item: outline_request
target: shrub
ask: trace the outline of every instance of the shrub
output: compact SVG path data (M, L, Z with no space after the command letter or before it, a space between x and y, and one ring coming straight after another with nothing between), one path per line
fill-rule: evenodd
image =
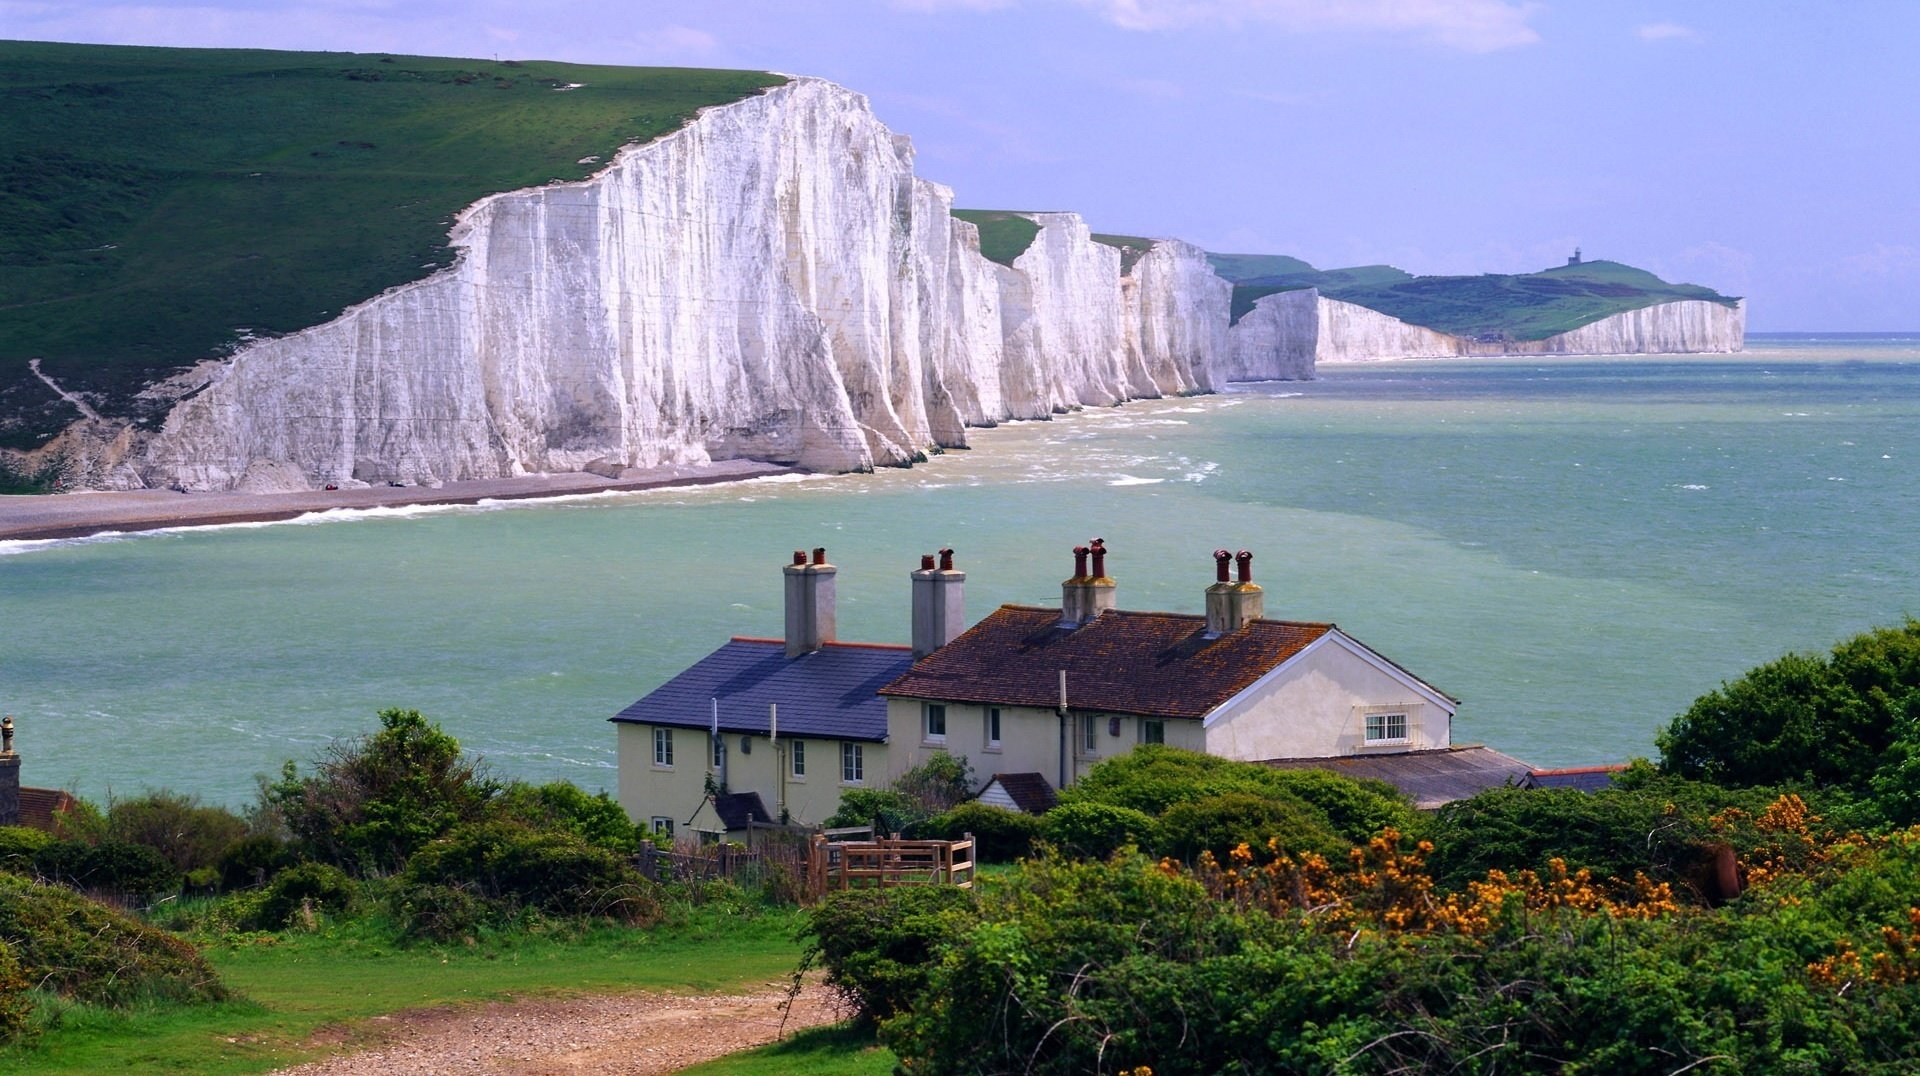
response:
M865 1021L886 1019L905 1009L925 986L929 969L946 939L967 920L972 903L970 891L946 886L922 886L887 890L856 890L830 893L809 913L805 929L812 939L802 967L819 960L827 968L826 981Z
M53 836L41 830L25 827L9 826L0 828L0 872L32 876L36 873L34 858L44 848L54 840Z
M181 881L180 873L158 852L145 846L114 841L91 844L67 840L54 840L35 853L34 862L38 875L47 880L87 891L104 892L137 899L144 899L177 891Z
M22 971L11 944L0 940L0 1048L25 1041L32 1031L31 1016L33 1007L28 991L31 984Z
M603 791L591 796L570 782L557 781L538 786L516 781L505 788L496 806L496 816L504 820L516 821L535 829L556 829L566 831L594 845L623 853L632 853L638 850L642 835L621 806Z
M102 1004L123 1004L143 1000L191 1002L223 999L228 995L193 945L70 890L0 874L0 941L10 945L26 977L37 985L71 999Z
M257 834L240 839L230 845L222 855L217 865L222 890L233 891L264 884L276 874L297 862L286 842L270 834Z
M913 801L926 816L941 813L969 799L972 785L971 766L965 757L938 751L922 763L908 770L892 783L892 788Z
M1011 862L1030 853L1033 841L1041 832L1041 818L1022 812L976 802L967 802L959 805L927 821L920 829L928 839L957 841L970 832L976 841L975 854L977 861L1000 863Z
M661 910L657 887L635 871L622 856L563 832L540 832L507 822L464 827L422 849L408 864L404 877L406 885L459 887L511 909L528 908L559 916L602 916L645 926L658 920Z
M1128 844L1152 846L1155 832L1154 820L1137 810L1094 802L1079 802L1059 805L1042 817L1041 836L1062 850L1084 858L1104 859Z
M245 917L245 924L249 929L278 930L293 924L296 920L317 913L344 913L351 910L358 895L355 882L341 870L328 864L306 862L288 868L278 873L261 892Z
M370 737L333 746L315 766L316 774L302 778L291 761L284 769L282 779L263 788L266 809L277 812L298 843L312 858L361 873L381 873L399 869L415 851L456 827L480 820L499 790L476 761L464 757L457 741L414 710L391 709L380 712L381 729Z
M216 866L229 846L240 840L246 833L246 823L227 808L202 805L196 797L160 790L132 799L111 801L105 814L105 839L148 847L159 853L182 875Z
M843 792L838 810L823 823L826 828L854 827L876 825L876 836L911 832L929 816L916 801L896 790L852 788Z
M444 943L473 938L489 918L489 910L484 902L467 890L447 885L425 884L421 885L402 885L394 890L389 901L391 911L405 938Z
M1244 793L1231 793L1175 805L1158 821L1162 852L1189 860L1206 850L1223 860L1234 847L1244 843L1255 849L1264 849L1271 839L1279 851L1297 855L1308 852L1340 857L1352 845L1333 832L1324 814L1291 799L1272 799Z

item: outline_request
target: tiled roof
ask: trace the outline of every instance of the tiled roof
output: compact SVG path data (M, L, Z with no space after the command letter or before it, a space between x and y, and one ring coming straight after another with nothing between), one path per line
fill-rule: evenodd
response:
M1072 630L1060 628L1058 609L1005 604L953 641L923 659L883 689L883 694L965 702L1052 708L1058 704L1060 670L1068 672L1068 704L1076 709L1183 718L1200 718L1333 629L1330 624L1258 620L1237 632L1210 639L1205 636L1205 618L1197 615L1110 610Z
M19 808L18 825L52 832L57 815L73 807L78 802L70 793L60 790L24 787L19 788Z
M1528 764L1483 746L1467 745L1440 749L1320 758L1267 760L1262 764L1283 769L1322 769L1356 778L1370 778L1385 781L1408 795L1418 809L1433 809L1455 800L1467 798L1487 789L1522 783L1530 772Z
M1030 814L1043 814L1057 805L1057 797L1053 788L1043 775L1037 772L995 773L988 783L988 788L997 783L1020 810Z
M1612 787L1615 776L1627 769L1626 764L1616 764L1571 768L1532 770L1521 783L1523 787L1537 789L1570 789L1587 792L1600 791Z
M713 797L714 811L727 831L745 829L750 822L772 822L772 817L768 812L758 792L748 792L721 793Z
M768 703L778 704L779 731L784 735L883 742L887 733L886 702L875 693L906 670L912 662L911 648L876 644L832 643L817 651L789 659L780 640L736 637L613 717L613 721L708 729L715 699L723 732L768 734Z

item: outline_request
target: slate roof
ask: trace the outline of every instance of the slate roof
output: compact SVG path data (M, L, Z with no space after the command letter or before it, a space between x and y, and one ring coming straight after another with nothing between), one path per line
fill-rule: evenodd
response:
M714 811L727 831L746 829L750 822L770 823L772 819L757 791L724 793L713 797Z
M1627 769L1625 764L1607 765L1554 769L1533 769L1521 783L1522 787L1534 789L1572 789L1585 792L1596 792L1612 787L1614 777Z
M1438 749L1318 758L1265 760L1262 764L1283 769L1322 769L1356 778L1369 778L1386 781L1408 795L1418 809L1433 809L1455 800L1467 798L1487 789L1522 784L1531 772L1530 765L1479 744Z
M1035 772L995 773L987 784L988 788L997 783L1021 811L1031 814L1043 814L1057 805L1058 800L1054 789L1042 774Z
M1059 627L1059 609L1005 604L963 634L920 661L882 689L882 694L962 702L1052 708L1058 704L1060 669L1068 673L1068 701L1071 708L1160 717L1200 718L1239 693L1260 677L1334 629L1331 624L1257 620L1241 631L1211 639L1205 638L1205 618L1199 615L1111 610L1071 630Z
M886 700L876 695L879 689L908 669L913 660L910 647L879 644L829 643L820 650L788 659L782 640L736 637L613 717L611 721L708 729L716 698L722 732L768 734L768 703L777 703L781 735L884 742L887 733Z

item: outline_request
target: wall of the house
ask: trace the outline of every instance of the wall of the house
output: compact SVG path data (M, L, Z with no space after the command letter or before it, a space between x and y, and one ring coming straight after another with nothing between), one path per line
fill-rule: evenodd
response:
M924 700L891 697L888 702L890 781L940 751L966 757L972 766L976 792L996 773L1039 772L1052 784L1058 784L1060 767L1059 718L1052 708L1001 707L1001 745L997 751L986 747L987 706L956 703L946 703L947 734L943 743L930 742L925 733ZM1069 784L1103 760L1132 750L1140 741L1140 718L1119 714L1117 734L1113 728L1114 715L1093 712L1097 744L1091 752L1085 750L1079 722L1088 714L1074 710L1070 744ZM1205 748L1205 734L1198 720L1169 719L1164 722L1165 744L1199 752Z
M1450 745L1450 713L1413 690L1401 680L1331 638L1305 652L1207 718L1203 749L1214 755L1252 761L1281 758L1328 757L1370 752L1395 752L1444 747ZM1366 714L1371 711L1406 713L1408 738L1403 742L1368 745L1364 738Z
M748 736L749 749L742 751L742 733L725 733L725 783L730 792L756 792L777 821L784 807L794 824L818 824L837 811L842 791L850 787L885 787L890 777L887 744L863 742L864 781L851 785L841 780L841 741L804 737L806 774L800 778L791 774L790 753L795 738L783 735L777 748L766 736ZM674 728L674 767L665 768L653 765L653 725L621 723L617 726L618 801L635 823L650 827L652 817L672 817L677 833L718 827L713 810L705 801L706 778L712 771L710 737L706 730Z

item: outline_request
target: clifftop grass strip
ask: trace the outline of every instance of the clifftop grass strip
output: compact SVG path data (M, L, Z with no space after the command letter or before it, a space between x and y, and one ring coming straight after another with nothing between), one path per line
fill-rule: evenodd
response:
M222 354L249 336L282 335L328 321L344 308L452 263L446 235L455 213L488 194L590 176L626 144L649 141L684 126L700 108L732 102L785 81L763 72L615 67L366 54L180 49L4 42L0 55L0 445L35 447L77 416L27 369L32 357L66 390L84 393L108 416L138 415L133 393L165 372Z
M1018 212L954 209L951 214L956 218L974 224L979 228L981 253L988 259L1004 266L1011 267L1016 259L1028 249L1040 231L1040 226L1029 217Z

